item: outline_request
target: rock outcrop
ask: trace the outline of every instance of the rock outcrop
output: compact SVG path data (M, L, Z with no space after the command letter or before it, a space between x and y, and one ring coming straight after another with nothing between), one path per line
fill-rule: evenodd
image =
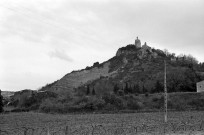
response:
M135 53L136 48L135 45L131 44L130 44L125 47L119 48L117 52L116 51L116 56L120 56L122 54L127 54L125 55Z

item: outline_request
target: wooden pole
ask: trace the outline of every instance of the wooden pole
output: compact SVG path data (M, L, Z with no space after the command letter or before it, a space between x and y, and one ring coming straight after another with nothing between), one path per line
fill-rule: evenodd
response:
M165 124L167 121L167 92L166 79L166 59L164 62L164 118Z

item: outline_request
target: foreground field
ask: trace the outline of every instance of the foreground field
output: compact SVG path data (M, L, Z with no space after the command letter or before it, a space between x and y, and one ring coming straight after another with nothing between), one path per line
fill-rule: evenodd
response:
M204 111L197 112L193 112L170 112L168 116L168 123L164 125L163 118L163 113L156 112L154 113L146 113L124 114L85 114L67 115L34 113L18 113L4 114L0 115L0 135L119 135L152 134L158 135L159 134L177 135L184 134L182 135L190 134L204 135Z

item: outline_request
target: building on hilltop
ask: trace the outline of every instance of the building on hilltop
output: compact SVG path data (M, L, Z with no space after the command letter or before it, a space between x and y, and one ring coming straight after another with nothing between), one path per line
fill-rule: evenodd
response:
M147 43L145 41L144 46L147 46Z
M204 80L200 82L197 82L197 92L204 92Z
M135 41L135 45L137 48L141 48L141 42L138 38L137 36L137 39Z
M152 51L151 47L148 46L146 42L145 42L143 46L142 47L143 50L146 51L148 50L149 52L153 52Z

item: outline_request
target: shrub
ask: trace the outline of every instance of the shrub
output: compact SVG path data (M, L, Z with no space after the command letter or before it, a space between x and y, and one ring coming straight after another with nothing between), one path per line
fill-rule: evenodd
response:
M109 103L104 107L104 110L109 111L117 110L114 105L113 105Z
M74 100L73 99L73 104L76 105L78 105L82 103L87 103L89 101L89 97L87 96L82 96L84 97L79 97Z
M94 101L94 105L96 106L97 110L99 110L103 109L105 105L105 101L104 100L100 98L101 99L98 99Z
M191 105L193 108L200 109L198 108L203 108L204 106L204 99L194 99L187 104Z
M145 93L145 97L148 97L150 95L147 93Z
M83 109L86 110L92 111L91 110L93 111L94 110L102 110L103 109L105 105L105 101L103 99L94 97L90 97L87 102L86 104L85 102L85 105Z
M0 92L0 113L4 111L3 108L3 96L1 94L1 89Z
M157 102L159 99L156 97L155 96L152 100L153 102Z
M113 94L104 94L102 98L104 100L106 104L110 104L114 105L117 109L121 109L124 108L124 103L123 99Z
M120 96L124 96L124 91L122 90L118 90L118 95Z
M141 104L139 104L139 102L134 99L129 98L127 101L127 105L128 109L131 109L136 110L141 109Z
M44 100L41 104L39 108L40 111L48 113L49 112L56 112L61 113L65 111L64 106L64 105L58 102L53 98L49 98L49 99Z

